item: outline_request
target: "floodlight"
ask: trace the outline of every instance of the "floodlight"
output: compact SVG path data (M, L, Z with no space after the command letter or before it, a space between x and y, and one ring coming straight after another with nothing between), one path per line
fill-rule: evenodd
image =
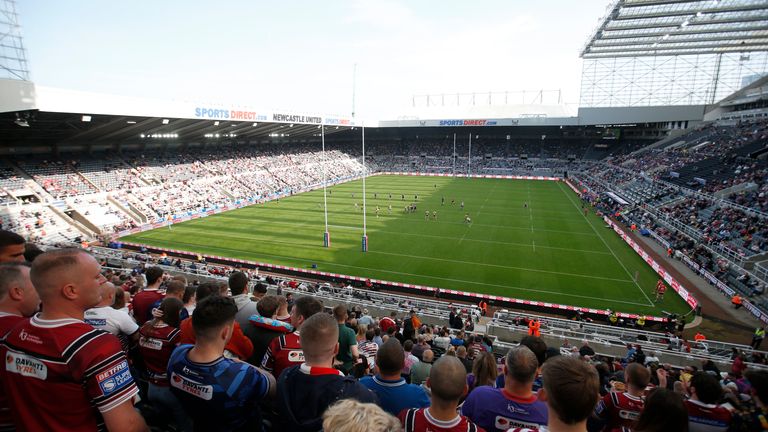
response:
M214 124L214 126L218 126L220 122L219 121L215 121Z
M90 115L83 115L81 119L84 122L90 122L92 118Z
M28 122L29 118L29 114L23 114L23 116L18 113L16 113L16 120L13 122L17 125L23 127L28 127L30 126Z
M162 122L162 124L166 125L169 124L169 119L163 119Z

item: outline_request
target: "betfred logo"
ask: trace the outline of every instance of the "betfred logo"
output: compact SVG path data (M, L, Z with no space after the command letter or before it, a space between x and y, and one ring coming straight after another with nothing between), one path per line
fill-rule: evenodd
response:
M133 383L133 379L129 369L127 361L123 360L123 361L103 372L96 375L97 382L104 396L107 396L120 390Z
M100 373L96 377L97 381L103 381L103 380L113 376L120 372L121 370L128 369L128 365L126 360L115 365L107 370Z

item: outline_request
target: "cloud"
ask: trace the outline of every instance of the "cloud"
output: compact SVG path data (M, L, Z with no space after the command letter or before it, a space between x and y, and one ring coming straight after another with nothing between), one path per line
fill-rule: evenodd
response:
M395 27L409 27L416 23L416 18L413 11L403 3L389 0L354 0L351 4L348 15L345 17L347 22L356 24L369 25L391 29Z

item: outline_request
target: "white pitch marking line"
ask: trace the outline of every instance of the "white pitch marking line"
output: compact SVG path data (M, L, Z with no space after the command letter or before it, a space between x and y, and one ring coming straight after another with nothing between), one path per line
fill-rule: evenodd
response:
M376 233L389 234L403 236L408 236L445 239L451 240L455 240L455 237L403 232L399 231L379 230L375 230ZM549 246L544 246L540 245L539 248L558 250L569 252L586 253L602 255L610 255L610 253L602 251L578 249ZM507 242L499 241L475 239L463 239L467 241L491 244L497 244L517 246L532 246L526 243ZM329 227L334 228L351 231L357 231L361 229L359 226L329 224ZM289 222L272 221L268 224L286 225L290 227L296 226L296 224ZM260 237L237 234L236 238L241 238L260 239ZM182 228L191 230L198 229L188 225ZM235 226L248 226L236 224ZM589 236L594 236L590 232Z
M378 272L418 277L437 280L443 280L465 284L484 286L491 286L503 288L508 288L539 293L555 294L559 296L563 296L598 300L642 306L648 306L645 304L621 300L615 300L608 298L587 296L581 295L564 293L557 291L551 291L513 286L478 282L474 281L416 274L367 267L348 265L318 260L303 259L279 255L269 254L259 254L262 256L280 258L284 258L290 260L311 263L322 263L340 267L353 268ZM240 253L244 252L243 250L221 247L217 246L218 249L231 251ZM183 242L179 241L175 241L175 243L193 246L210 246L208 245L201 245Z
M581 235L593 237L596 234L589 232L570 231L560 230L538 229L533 230L537 232L549 232L566 234L571 235ZM529 230L529 227L525 227L504 225L481 224L473 221L472 225L476 225L482 227L493 227L505 230ZM265 218L265 223L289 225L293 226L296 224L292 222L285 222L278 220L274 220L269 218ZM422 222L408 220L406 219L400 219L397 223L419 223L420 226L424 226ZM245 220L247 218L227 216L222 216L227 213L223 213L219 215L222 219L238 219ZM440 223L443 224L464 225L464 222L449 222L441 219ZM384 222L380 222L379 224L384 224ZM331 226L338 226L336 225L328 225Z
M579 214L584 218L586 223L590 226L595 233L609 250L612 254L616 260L624 270L631 280L633 279L631 274L623 263L616 255L614 251L610 247L602 236L598 232L581 211L580 213L578 206L567 192L567 190L564 190L561 184L559 182L558 185L561 191L566 194L566 195L570 201L574 206ZM648 301L648 306L654 307L654 304L642 288L637 282L633 280L634 284Z
M491 264L478 262L431 257L378 251L368 251L372 254L379 254L404 257L437 261L443 261L451 263L469 264L475 266L482 266L516 270L520 270L541 273L561 275L568 276L612 281L629 283L633 281L628 280L598 276L580 274L547 270L535 269L523 267L508 266L496 264Z

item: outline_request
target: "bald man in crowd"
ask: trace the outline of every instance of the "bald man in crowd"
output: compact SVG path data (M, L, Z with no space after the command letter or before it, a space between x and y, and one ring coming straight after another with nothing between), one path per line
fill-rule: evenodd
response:
M335 318L323 312L310 316L301 327L300 340L304 355L304 363L286 369L279 377L277 389L277 401L281 430L302 431L316 431L322 429L322 416L328 406L339 400L352 398L364 403L376 403L376 395L352 377L345 377L343 373L333 367L334 358L339 352L339 328Z
M425 384L431 391L431 406L427 408L412 408L404 410L398 416L406 432L449 431L484 431L465 416L457 414L457 408L460 400L467 393L468 389L466 378L467 374L463 364L458 358L451 356L443 356L433 365Z
M133 405L138 389L130 372L127 360L116 337L83 322L85 311L101 302L101 289L106 280L102 275L99 263L89 253L79 249L60 249L47 252L37 257L31 268L30 276L42 302L42 312L14 327L0 345L0 356L6 360L6 367L0 369L0 375L5 393L15 395L10 401L12 418L20 430L93 430L148 431L145 422Z
M93 308L88 309L85 313L85 322L97 329L104 330L116 336L121 341L121 345L126 354L132 342L138 341L139 335L139 327L130 315L124 311L114 309L113 306L118 288L110 282L106 282L101 286L102 301Z

